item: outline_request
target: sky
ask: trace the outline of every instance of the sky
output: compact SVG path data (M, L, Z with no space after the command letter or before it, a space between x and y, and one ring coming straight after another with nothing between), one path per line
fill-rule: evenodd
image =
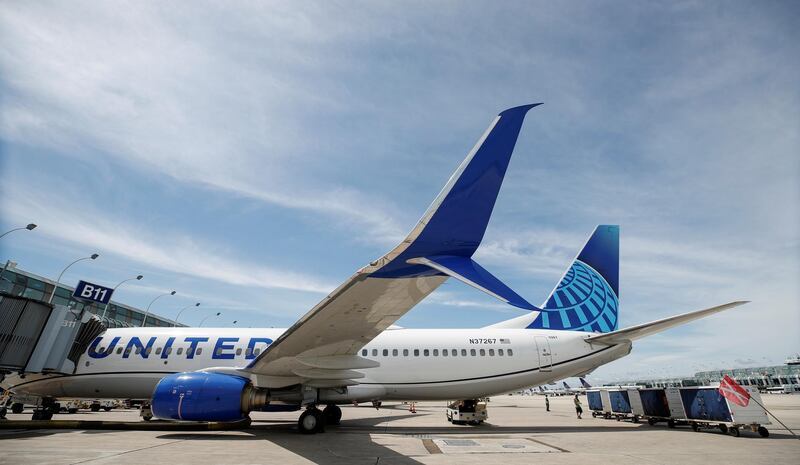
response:
M37 222L36 230L15 232L0 240L0 259L17 261L21 269L52 278L71 260L97 251L101 258L72 266L62 281L73 286L80 278L109 286L141 273L145 279L119 288L114 299L141 308L162 291L178 291L154 304L153 312L173 319L180 308L200 302L180 319L190 325L219 310L206 326L287 327L359 268L390 250L411 228L497 113L522 103L545 102L527 116L477 260L534 304L543 302L596 224L621 225L620 327L745 298L753 303L637 342L631 355L597 370L589 380L669 376L716 368L778 364L800 349L800 41L800 5L793 1L561 2L53 2L2 2L0 13L0 230ZM452 279L397 323L407 328L478 328L523 314Z

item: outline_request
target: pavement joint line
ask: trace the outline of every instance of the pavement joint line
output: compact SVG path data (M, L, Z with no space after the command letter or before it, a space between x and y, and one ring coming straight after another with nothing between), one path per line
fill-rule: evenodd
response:
M150 446L134 449L113 454L106 456L93 458L76 462L73 462L69 465L76 465L116 457L144 450L152 449L164 446L186 441L188 439L180 439L172 441L162 444L157 444Z
M428 453L432 455L435 454L441 454L443 453L436 443L432 439L428 438L424 439L421 439L423 445L428 452Z
M561 452L567 453L571 453L569 450L556 446L549 444L537 439L529 437L525 438L532 442L534 442L557 450Z

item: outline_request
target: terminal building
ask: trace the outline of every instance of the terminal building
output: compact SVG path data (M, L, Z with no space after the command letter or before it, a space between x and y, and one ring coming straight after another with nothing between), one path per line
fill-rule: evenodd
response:
M0 276L0 291L10 295L45 301L49 298L55 286L55 282L51 280L20 269L15 266L10 266L4 270ZM109 327L136 327L141 326L146 311L117 302L111 301L106 312L104 322ZM56 290L52 304L65 305L79 311L84 310L99 316L103 314L105 305L77 300L72 297L75 288L59 284ZM147 318L147 326L168 327L175 325L174 321L156 315L151 312Z
M622 381L618 383L611 383L615 386L620 385L630 386L635 385L647 387L683 387L717 385L726 374L742 385L758 387L762 391L782 386L800 386L800 365L796 364L785 365L705 371L696 373L692 376L669 378Z

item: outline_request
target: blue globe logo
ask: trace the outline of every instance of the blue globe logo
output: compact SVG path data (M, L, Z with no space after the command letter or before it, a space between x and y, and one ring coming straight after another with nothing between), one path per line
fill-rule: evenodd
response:
M532 326L550 329L558 329L606 332L616 330L618 323L617 319L618 311L618 299L604 278L595 269L576 259L546 303L542 312Z

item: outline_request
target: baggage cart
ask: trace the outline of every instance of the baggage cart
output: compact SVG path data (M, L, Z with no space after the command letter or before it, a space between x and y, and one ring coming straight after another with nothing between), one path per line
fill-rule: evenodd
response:
M761 406L761 399L759 391L754 386L741 386L750 393L751 399L744 405L740 405L727 399L719 392L718 387L705 386L703 387L680 388L680 392L685 418L694 431L715 428L722 432L738 437L741 430L748 429L757 433L762 437L769 437L769 432L764 425L771 424L765 411Z

